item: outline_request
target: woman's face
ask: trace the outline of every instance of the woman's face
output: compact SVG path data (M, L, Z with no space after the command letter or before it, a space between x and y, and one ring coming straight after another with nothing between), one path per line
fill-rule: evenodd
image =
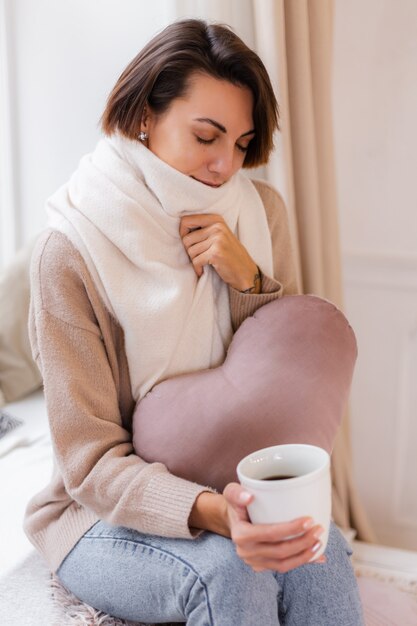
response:
M227 81L214 78L206 74L195 74L191 77L188 91L184 97L173 100L168 110L164 114L157 116L149 108L140 128L148 133L147 147L161 159L179 171L205 184L212 186L220 186L242 167L250 140L254 137L253 111L253 97L251 91L245 87L236 86Z

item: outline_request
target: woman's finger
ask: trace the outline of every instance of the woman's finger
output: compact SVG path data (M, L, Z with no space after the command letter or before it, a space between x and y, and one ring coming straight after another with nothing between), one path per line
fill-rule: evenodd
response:
M210 251L209 249L191 259L194 269L199 278L203 273L203 267L206 265L210 265Z
M234 539L235 541L253 543L273 543L273 544L287 540L303 534L314 526L313 520L308 517L303 517L287 522L272 524L251 524L239 529L239 535Z
M185 248L187 249L191 246L199 242L206 240L210 235L209 228L199 228L189 232L182 237L182 241Z
M180 219L179 231L181 239L192 230L206 227L211 225L217 222L224 222L223 218L217 214L197 214L184 216Z
M187 248L186 248L188 256L189 256L191 260L202 254L208 251L211 246L210 239L206 239L204 240L194 244Z
M312 548L319 540L324 531L323 528L317 525L303 535L296 538L274 544L268 543L257 543L243 544L239 545L239 556L257 559L268 559L283 560L294 556Z
M300 554L281 561L277 570L281 573L284 573L301 566L307 564L311 563L316 557L316 553L321 547L321 543L317 542L311 549L307 550Z
M225 488L222 495L225 497L228 507L228 513L229 517L231 534L243 524L246 525L250 525L247 509L247 505L252 501L254 496L248 492L238 483L229 483Z
M316 553L322 545L318 541L313 548L304 551L287 559L250 559L246 562L254 568L261 568L279 572L280 573L285 573L300 566L312 563L315 558Z
M228 503L235 507L244 507L248 504L253 500L254 496L238 483L233 482L226 485L223 494L226 499Z

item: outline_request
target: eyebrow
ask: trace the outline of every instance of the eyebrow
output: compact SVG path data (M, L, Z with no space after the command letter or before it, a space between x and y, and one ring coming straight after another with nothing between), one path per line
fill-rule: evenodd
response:
M195 118L194 121L197 121L210 124L219 130L223 133L227 133L227 130L223 125L216 121L210 118ZM251 130L246 132L239 137L240 138L244 137L248 135L255 134L255 129L251 129Z

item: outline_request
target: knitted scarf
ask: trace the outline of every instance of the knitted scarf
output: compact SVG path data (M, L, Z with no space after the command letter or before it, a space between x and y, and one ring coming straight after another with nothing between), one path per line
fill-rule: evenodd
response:
M212 267L205 265L202 277L197 277L179 235L180 218L187 214L211 213L220 214L263 272L272 276L272 247L265 211L258 193L249 179L239 172L219 188L211 188L176 170L160 159L142 144L117 134L100 140L94 152L83 157L75 173L47 202L48 226L64 233L81 253L107 307L123 328L133 396L135 400L142 398L157 382L176 375L218 366L224 359L232 334L227 286Z

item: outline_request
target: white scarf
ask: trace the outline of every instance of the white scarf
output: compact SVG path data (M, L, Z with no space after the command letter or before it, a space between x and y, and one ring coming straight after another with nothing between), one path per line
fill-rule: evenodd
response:
M172 168L139 142L115 135L100 140L94 152L82 158L78 168L67 184L60 188L47 202L48 226L65 233L82 255L107 307L123 328L133 396L135 400L141 398L159 381L180 374L217 366L223 362L232 334L227 286L212 268L205 265L203 275L198 279L179 235L180 217L188 214L213 213L221 215L262 271L268 275L272 275L272 247L265 211L258 193L249 179L239 172L220 188L211 188Z

